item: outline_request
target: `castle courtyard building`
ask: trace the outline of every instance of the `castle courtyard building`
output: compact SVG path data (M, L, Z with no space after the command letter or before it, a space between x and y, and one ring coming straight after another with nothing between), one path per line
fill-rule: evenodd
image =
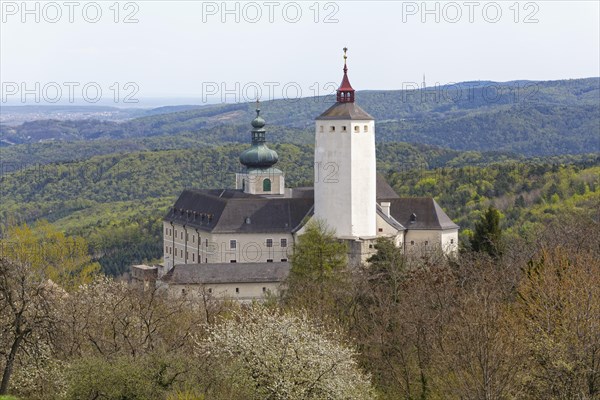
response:
M381 236L388 237L407 254L431 250L452 254L458 249L458 228L432 197L401 198L376 171L375 119L355 103L355 92L350 83L344 51L343 79L336 95L336 103L315 119L314 187L287 188L285 184L285 172L275 167L280 156L267 145L266 123L257 106L256 117L251 123L251 146L239 156L245 170L235 175L235 188L184 190L163 220L163 241L164 265L158 269L158 281L175 294L208 295L248 301L278 292L290 269L289 263L295 243L310 220L319 219L334 231L338 239L348 244L350 267L362 264L374 251L374 241Z

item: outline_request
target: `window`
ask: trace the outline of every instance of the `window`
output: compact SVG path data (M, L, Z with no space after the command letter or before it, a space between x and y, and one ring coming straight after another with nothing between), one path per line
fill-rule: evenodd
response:
M230 240L230 249L236 249L237 242L235 241L237 240Z
M165 246L165 252L168 253L168 246Z
M182 287L181 292L184 296L186 294L186 290L183 288Z
M183 238L183 232L182 230L180 237L182 240Z
M414 241L411 241L411 245L414 245Z
M181 248L180 253L180 257L183 258L183 251Z
M282 248L283 247L287 247L287 240L286 238L282 238L280 242Z
M208 239L205 239L205 244L207 248L208 246Z
M383 232L383 229L382 228L378 228L379 233L380 232Z
M237 295L238 294L239 294L240 291L239 288L236 288L235 290Z
M169 236L168 235L168 228L165 228L165 235Z
M270 192L271 190L271 180L267 178L263 182L263 191L266 192Z
M368 125L364 125L364 132L368 132Z
M209 294L213 293L212 292L212 288L209 288L208 291Z
M347 127L346 126L342 126L342 131L345 131L343 132L347 131Z
M177 230L176 229L174 230L175 236L176 238L177 236Z
M454 239L451 239L450 242L452 244L454 244Z
M321 131L319 132L323 132L324 130L324 129L323 125L321 125L319 130Z
M235 263L238 261L234 260L230 260L230 263Z
M427 241L425 241L425 245L428 245L429 242Z
M266 239L266 247L269 248L273 247L273 239Z
M263 293L266 293L266 287L263 287L262 290Z
M282 262L286 262L289 261L285 258L282 258L281 261Z
M360 128L358 127L360 126L355 126L354 129L355 132L358 133Z
M267 262L271 262L272 264L273 260L274 259L267 259Z
M331 126L330 128L330 132L335 132L335 126Z
M195 253L192 253L192 261L195 262Z
M192 243L195 243L195 235L192 235Z

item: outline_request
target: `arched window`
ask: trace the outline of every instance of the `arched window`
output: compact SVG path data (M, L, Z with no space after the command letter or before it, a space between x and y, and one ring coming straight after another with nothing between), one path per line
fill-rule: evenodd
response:
M266 192L270 192L271 190L271 180L267 178L263 182L263 191Z

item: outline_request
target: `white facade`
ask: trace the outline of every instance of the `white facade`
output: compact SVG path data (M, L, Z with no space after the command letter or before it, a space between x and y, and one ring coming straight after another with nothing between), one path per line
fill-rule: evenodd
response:
M340 238L371 238L376 236L376 169L375 146L375 125L373 120L361 120L342 119L338 120L316 120L314 197L315 205L315 216L336 231L336 236Z
M282 285L277 282L266 282L240 283L232 282L230 283L189 284L169 284L167 288L169 294L174 297L186 296L192 299L227 299L242 302L251 302L255 300L263 299L270 295L278 295Z
M263 170L253 170L242 173L236 173L236 189L242 190L246 193L258 195L283 195L285 192L285 177L283 172L275 168L270 168Z
M178 264L229 263L237 262L242 263L279 262L289 261L293 250L293 236L289 233L211 233L180 225L163 222L163 239L164 262L167 270Z

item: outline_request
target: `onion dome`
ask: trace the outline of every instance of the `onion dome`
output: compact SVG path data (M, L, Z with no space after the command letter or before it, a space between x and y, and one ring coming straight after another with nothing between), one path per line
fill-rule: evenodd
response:
M256 118L251 122L252 128L252 146L248 149L241 153L239 158L241 163L249 169L264 169L269 168L278 162L278 156L276 151L269 149L266 144L265 131L264 127L266 123L264 119L260 115L260 110L258 107L258 102L257 100Z

